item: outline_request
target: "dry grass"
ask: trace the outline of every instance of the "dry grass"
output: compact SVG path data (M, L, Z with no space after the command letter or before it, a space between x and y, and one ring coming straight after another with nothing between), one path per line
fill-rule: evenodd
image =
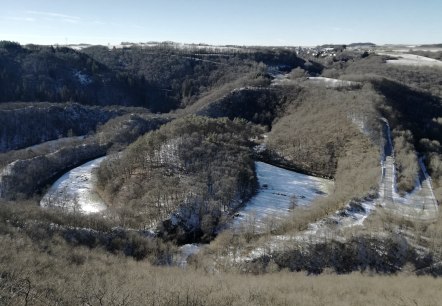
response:
M344 275L336 275L327 272L319 276L307 276L303 273L277 272L260 275L219 272L190 268L186 270L172 267L161 267L153 266L146 261L136 261L131 258L108 253L98 248L90 248L69 245L56 234L51 237L23 231L13 219L8 217L12 222L0 222L0 305L38 305L244 305L437 305L442 296L442 280L429 277L418 277L402 273L394 276L385 276L355 273ZM441 232L440 222L424 230L428 235ZM240 239L234 242L226 235L226 241L242 246L246 243Z
M364 221L364 227L353 232L352 235L356 235L362 232L369 233L383 232L388 233L401 233L413 245L425 250L435 258L435 261L442 259L442 214L439 214L437 220L433 222L414 220L398 215L391 211L379 207Z
M428 277L396 276L391 277L381 276L372 277L355 273L343 276L327 275L316 277L309 277L302 274L283 272L259 276L230 274L218 274L212 275L196 271L185 271L174 268L160 268L118 258L96 258L87 251L74 251L71 258L89 256L84 264L71 264L60 271L53 271L53 265L58 268L60 263L32 261L37 265L34 271L24 271L24 276L31 280L31 289L28 298L30 304L45 305L58 302L65 305L77 305L81 304L96 305L267 305L436 305L442 296L440 289L442 280ZM7 302L17 305L24 304L25 295L19 294ZM29 275L44 267L44 272L39 275Z
M26 238L14 239L8 235L2 235L0 241L2 249L0 268L2 276L0 280L0 304L19 305L47 305L55 304L68 305L437 305L442 296L442 280L429 277L401 276L373 276L356 273L341 276L333 275L325 275L312 277L299 273L280 272L262 275L244 275L229 273L208 273L196 270L184 270L176 268L154 267L145 262L137 262L127 258L104 254L100 251L83 248L71 248L57 238L50 243L37 246Z
M362 198L374 190L378 184L380 176L379 159L379 153L375 145L365 138L361 137L356 141L348 141L345 151L340 158L337 165L335 180L335 187L332 193L328 197L316 199L309 207L296 207L290 216L279 228L277 232L281 233L305 230L310 223L315 222L336 211L343 208L351 199L358 198Z

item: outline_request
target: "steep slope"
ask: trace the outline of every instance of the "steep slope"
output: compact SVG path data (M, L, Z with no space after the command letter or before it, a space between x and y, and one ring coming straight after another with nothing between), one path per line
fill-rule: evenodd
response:
M168 239L175 239L180 243L202 239L210 240L215 233L216 227L224 222L226 217L254 193L256 185L256 178L249 138L256 137L257 130L244 121L190 116L178 119L140 138L119 155L103 162L98 171L98 185L104 198L108 201L110 208L117 212L127 225L136 228L158 228L161 235Z
M40 101L61 102L74 101L84 104L107 105L127 105L148 106L144 97L145 88L139 79L131 80L115 71L111 70L84 54L69 48L65 48L29 45L25 47L15 43L5 42L0 42L0 102L19 101Z
M0 127L0 152L19 149L47 141L74 135L84 135L94 132L98 124L103 124L112 118L134 111L134 109L113 107L115 108L105 108L86 106L74 103L9 103L7 104L0 104L0 120L2 123ZM135 111L147 113L146 110L138 109Z
M149 131L156 129L173 118L161 115L141 114L129 114L112 119L98 129L97 133L88 136L80 141L67 142L65 146L57 147L55 151L51 150L43 150L41 154L37 152L22 156L6 165L0 172L0 198L9 199L28 198L41 191L44 186L64 173L64 172L93 159L106 155L109 150L120 150L135 140L140 136Z

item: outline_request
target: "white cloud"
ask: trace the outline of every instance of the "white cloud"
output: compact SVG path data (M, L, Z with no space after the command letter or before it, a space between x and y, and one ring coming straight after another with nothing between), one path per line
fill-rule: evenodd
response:
M35 22L36 20L35 18L29 17L10 16L6 16L8 17L4 17L3 19L15 21L20 21L31 22Z
M53 20L57 20L70 23L77 23L81 21L81 18L77 16L62 14L53 12L39 11L35 11L29 10L25 12L27 15L31 15L45 17L45 19Z

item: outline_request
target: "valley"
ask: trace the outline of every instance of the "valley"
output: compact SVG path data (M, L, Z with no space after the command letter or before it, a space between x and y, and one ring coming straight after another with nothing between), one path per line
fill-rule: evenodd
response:
M53 300L46 288L50 288L61 301L68 299L85 304L61 283L72 280L75 288L105 288L107 305L117 287L129 292L123 280L130 277L142 279L150 273L162 281L172 274L178 277L171 286L161 285L181 300L187 277L211 277L207 284L218 278L224 278L233 284L242 278L255 281L257 276L270 281L279 275L284 280L315 275L323 279L333 276L340 280L354 278L363 283L369 275L383 282L386 275L400 279L422 275L423 280L442 275L442 217L439 213L439 204L442 199L442 93L439 48L429 55L421 47L404 48L366 44L301 47L218 46L170 43L129 43L112 46L77 45L60 47L18 45L11 42L0 42L0 62L6 72L0 74L0 119L0 218L1 246L13 245L1 259L0 293L10 286L24 289L29 278L32 298L36 301L38 292L47 292L42 303ZM33 264L16 256L23 250L40 265L49 262L50 270L42 276L33 272ZM113 282L101 284L91 271L100 271ZM126 276L119 281L109 274L120 275L115 266L124 267ZM60 267L65 265L72 273L64 277ZM9 297L11 301L22 301L24 294ZM23 278L13 270L21 264ZM13 82L21 84L13 92L9 87ZM141 290L128 295L141 299ZM55 277L59 282L49 284L49 277ZM161 303L168 304L165 292ZM193 305L206 304L203 299Z

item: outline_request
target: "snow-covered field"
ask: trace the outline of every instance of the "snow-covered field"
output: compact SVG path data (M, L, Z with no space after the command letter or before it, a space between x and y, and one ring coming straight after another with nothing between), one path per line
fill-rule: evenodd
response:
M395 52L376 52L380 55L384 55L393 57L397 57L398 59L387 60L388 65L389 64L404 65L415 66L438 67L442 67L442 61L422 56L407 53Z
M251 199L233 220L231 227L237 229L246 226L254 226L258 231L263 230L272 222L280 220L288 215L293 205L297 205L301 206L309 204L319 196L326 196L333 187L333 181L302 174L284 169L261 162L256 162L256 169L260 187L258 194Z
M55 182L41 200L40 205L44 207L60 208L72 212L78 212L86 214L97 213L106 210L106 205L94 189L96 178L93 172L106 157L102 157L86 163L66 173Z

